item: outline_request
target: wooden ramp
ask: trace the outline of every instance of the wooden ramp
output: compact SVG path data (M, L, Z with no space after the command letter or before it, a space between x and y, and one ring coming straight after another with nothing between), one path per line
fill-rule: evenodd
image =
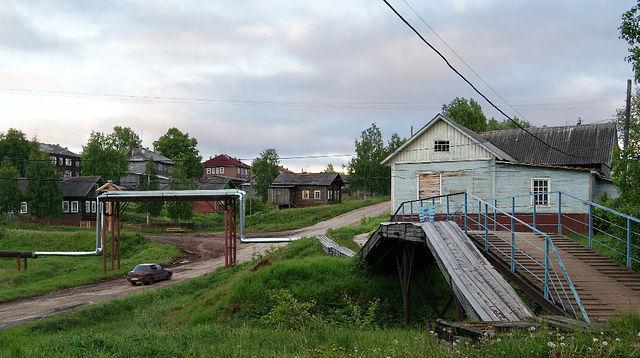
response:
M444 221L442 222L410 223L384 223L372 235L362 250L363 257L371 262L376 260L380 255L379 251L404 245L419 245L426 246L432 254L446 279L449 283L458 301L464 309L469 319L479 321L496 321L511 322L522 321L535 316L509 284L492 266L468 237L464 233L455 222ZM385 246L380 244L385 241L391 242L393 246Z

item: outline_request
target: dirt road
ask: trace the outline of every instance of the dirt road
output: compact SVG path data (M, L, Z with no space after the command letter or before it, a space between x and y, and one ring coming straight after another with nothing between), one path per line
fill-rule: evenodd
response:
M173 280L159 282L151 286L138 286L134 287L128 284L125 279L118 279L105 282L71 288L35 297L0 304L0 329L10 327L24 322L54 315L87 305L101 302L133 293L165 287L186 280L204 275L224 265L224 256L210 259L197 259L201 252L191 257L190 261L173 268ZM362 218L380 215L390 209L390 203L386 202L358 209L303 229L290 231L290 236L311 236L325 233L327 229L350 225L359 223ZM254 253L262 253L271 248L283 244L240 244L237 254L238 262L250 261ZM219 244L211 243L200 243L195 245L203 248L204 252L216 252ZM175 240L167 240L163 241L175 243ZM184 242L186 238L177 239ZM166 238L168 235L159 235Z

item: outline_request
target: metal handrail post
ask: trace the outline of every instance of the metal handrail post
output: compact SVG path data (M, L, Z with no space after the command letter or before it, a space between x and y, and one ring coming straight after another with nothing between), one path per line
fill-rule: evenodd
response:
M494 220L493 225L493 230L496 231L497 231L497 199L494 199L493 219Z
M465 191L464 196L464 230L465 234L468 234L468 217L467 219L468 210L467 205L468 207L468 195Z
M558 235L561 236L562 236L562 200L561 192L558 192Z
M401 207L402 213L401 221L403 221L404 223L405 219L405 211L404 204L402 204L402 209Z
M414 222L413 211L413 202L411 202L410 205L410 218L411 222Z
M631 232L631 220L627 218L627 223L626 227L627 231L626 238L626 248L627 252L626 259L627 267L631 269L632 263L632 255Z
M446 217L448 221L450 211L450 207L449 204L450 204L449 200L449 196L446 196Z
M537 194L534 194L533 197L533 212L532 225L536 230L537 228L536 222L537 223L536 217L537 207Z
M588 247L591 249L593 245L593 207L590 203L589 205L588 214Z
M479 199L478 202L478 217L477 222L478 226L478 230L481 230L481 213L482 211L481 207L481 203Z
M516 268L515 255L515 219L514 221L515 215L515 197L512 197L512 203L511 224L511 272L515 272Z
M548 235L545 235L545 256L544 269L545 273L544 286L544 298L548 300L549 298L549 241L550 239Z
M488 205L489 204L485 203L485 209L484 224L485 229L484 244L484 248L485 252L488 252L489 247L488 228Z

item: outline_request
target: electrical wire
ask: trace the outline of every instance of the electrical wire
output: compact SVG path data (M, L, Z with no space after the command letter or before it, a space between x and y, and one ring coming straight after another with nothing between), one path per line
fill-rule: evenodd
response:
M412 31L442 59L450 69L466 82L472 89L484 99L501 114L516 125L519 128L546 146L558 152L572 157L583 158L569 153L553 146L540 138L529 131L518 122L510 117L502 110L461 73L454 67L444 55L429 42L425 38L422 34L397 11L387 0L382 0Z

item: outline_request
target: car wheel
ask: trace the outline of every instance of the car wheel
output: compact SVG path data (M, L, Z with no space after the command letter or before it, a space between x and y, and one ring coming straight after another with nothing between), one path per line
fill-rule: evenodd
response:
M171 279L172 275L172 272L170 272L169 274L168 272L167 279L167 280Z
M136 286L138 284L135 282L130 282L132 286Z
M154 283L154 279L153 278L149 278L147 282L148 285L150 285Z

